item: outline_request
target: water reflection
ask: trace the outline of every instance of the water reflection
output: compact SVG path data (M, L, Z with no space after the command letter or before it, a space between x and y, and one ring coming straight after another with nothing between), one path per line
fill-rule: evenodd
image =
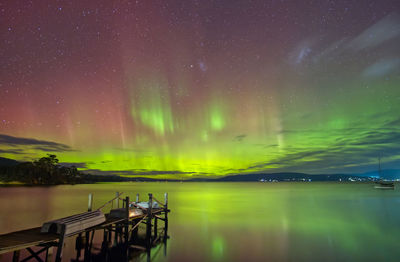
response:
M165 243L150 251L152 261L315 261L396 261L400 254L398 247L400 240L400 230L397 225L400 218L400 192L397 188L390 191L382 191L374 189L372 184L338 183L115 183L109 184L62 186L47 188L2 188L0 194L0 204L3 209L0 215L0 232L5 232L39 225L44 221L81 212L86 208L88 194L93 192L95 205L99 206L110 198L117 191L122 191L129 195L153 193L161 199L164 192L169 192L169 204L171 211L169 215L169 234L171 238ZM64 255L64 259L76 259L75 243L67 243ZM94 236L93 250L100 254L103 235L99 233ZM134 261L148 261L147 253L143 253L131 258Z

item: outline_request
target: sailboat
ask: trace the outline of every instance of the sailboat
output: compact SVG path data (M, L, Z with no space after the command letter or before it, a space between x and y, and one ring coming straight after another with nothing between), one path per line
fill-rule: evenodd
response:
M381 167L380 156L379 159L379 175L380 179L374 183L376 183L376 186L375 184L374 188L379 189L394 189L394 182L392 181L386 181L382 179L382 174Z

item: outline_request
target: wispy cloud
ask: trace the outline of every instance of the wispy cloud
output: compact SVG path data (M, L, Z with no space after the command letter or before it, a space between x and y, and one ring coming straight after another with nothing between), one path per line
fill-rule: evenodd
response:
M80 168L82 169L87 168L87 163L83 162L70 163L68 162L60 162L62 163L58 163L62 166L69 167L73 167Z
M363 49L373 48L385 42L400 36L400 17L397 13L393 13L388 15L370 27L365 30L357 36L347 43L346 47L353 50L359 51Z
M12 154L15 153L15 154L22 153L24 149L31 149L46 152L56 152L77 151L67 145L60 143L50 141L34 139L35 138L29 138L17 137L8 135L0 134L0 145L3 151L7 151Z
M23 150L21 149L0 149L0 153L7 154L23 154Z
M366 77L379 77L387 75L393 72L399 68L400 66L400 58L389 58L387 59L382 59L369 66L366 67L363 72L362 75Z
M288 56L289 63L297 67L303 65L308 65L301 68L312 69L310 72L316 72L320 75L322 70L329 72L337 69L337 67L341 67L346 64L351 64L356 62L361 68L360 72L362 77L379 77L396 72L399 67L398 47L400 43L400 14L393 12L372 25L366 28L358 34L351 36L345 36L334 39L328 39L322 36L308 37L297 45ZM354 56L360 56L364 59L358 59L354 60ZM365 52L371 54L365 59ZM374 51L379 47L379 52Z
M373 130L368 130L360 128L350 130L333 130L332 133L343 134L333 141L332 143L318 146L292 147L285 148L283 153L268 161L255 163L247 168L247 170L241 170L241 172L290 172L288 171L319 173L328 173L344 171L349 172L352 168L361 170L368 171L368 168L375 167L377 156L383 156L390 163L400 162L400 145L398 142L400 139L400 129L391 126L377 128ZM287 130L286 134L293 134L299 137L307 135L302 133L307 133L309 138L318 137L321 132L313 130L301 131Z

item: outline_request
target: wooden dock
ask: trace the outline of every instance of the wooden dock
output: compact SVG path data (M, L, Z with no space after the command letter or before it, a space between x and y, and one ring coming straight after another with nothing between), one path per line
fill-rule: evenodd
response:
M81 255L81 250L84 250L84 261L90 261L93 239L95 231L102 230L103 232L102 252L107 253L107 248L117 245L122 246L127 257L130 249L134 248L136 249L149 251L153 245L163 239L167 240L168 220L168 196L166 193L164 204L156 199L150 194L147 202L139 202L139 195L137 194L135 202L131 202L129 197L122 199L119 192L117 196L98 209L100 210L111 203L115 202L117 208L111 210L109 214L105 214L105 221L97 225L85 227L85 219L88 215L80 215L76 221L79 225L74 232L66 234L54 231L43 233L41 231L42 227L38 227L0 235L0 254L13 252L13 262L22 261L27 261L33 259L37 261L52 261L52 248L56 246L57 250L55 261L60 262L62 259L62 254L65 238L74 236L76 239L76 247L77 253L76 260L78 261ZM144 241L138 241L138 227L142 224L146 226L146 232ZM158 220L164 221L164 227L160 235L158 231ZM20 250L26 249L30 255L24 258L20 258ZM88 211L91 211L93 201L92 196L90 193ZM71 217L66 218L49 222L57 223L57 221L71 221ZM123 206L119 209L119 201L122 200ZM44 260L40 257L45 253ZM33 247L37 247L34 251Z

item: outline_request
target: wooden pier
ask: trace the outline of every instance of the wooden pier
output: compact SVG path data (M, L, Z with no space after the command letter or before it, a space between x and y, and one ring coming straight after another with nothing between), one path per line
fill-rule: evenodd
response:
M96 212L92 211L93 195L89 194L88 212L65 218L44 223L42 227L38 227L0 235L0 254L13 252L13 262L33 260L40 261L53 261L52 256L53 247L57 249L54 261L61 262L64 245L64 242L67 237L76 237L75 251L77 251L76 256L76 261L80 261L81 257L81 251L84 251L83 261L91 261L91 252L95 231L103 230L103 239L100 254L103 258L102 261L110 261L106 258L110 255L109 249L117 246L128 261L130 250L135 249L149 252L152 246L162 241L166 241L168 228L168 196L165 192L165 199L163 203L157 200L152 194L148 194L148 201L144 202L139 202L139 194L136 195L136 201L131 202L129 197L121 198L121 193L117 192L116 197L97 209ZM95 215L101 217L100 211L106 206L115 203L116 208L111 209L110 213L104 215L103 219L94 218ZM145 236L141 238L138 235L138 230L140 225L145 225ZM20 257L21 253L25 248L29 255L24 258ZM162 221L164 226L159 233L158 220ZM93 226L94 221L99 221L99 224ZM119 208L120 199L123 207Z

